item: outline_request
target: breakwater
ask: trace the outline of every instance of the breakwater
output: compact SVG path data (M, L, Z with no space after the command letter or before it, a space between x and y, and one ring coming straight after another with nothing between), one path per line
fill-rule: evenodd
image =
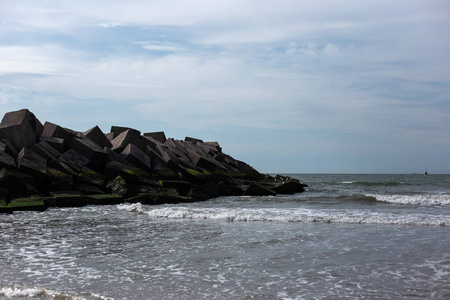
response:
M199 201L221 196L246 195L257 196L283 194L291 194L304 191L305 185L290 177L262 174L245 162L238 160L223 152L218 142L205 142L200 139L190 137L180 140L166 137L164 132L153 132L141 133L138 129L116 126L112 126L109 133L104 133L97 125L84 132L75 131L47 121L43 124L27 109L5 113L0 125L0 212L10 213L16 210L44 210L49 207L78 207L90 204L94 205L127 203L157 204Z

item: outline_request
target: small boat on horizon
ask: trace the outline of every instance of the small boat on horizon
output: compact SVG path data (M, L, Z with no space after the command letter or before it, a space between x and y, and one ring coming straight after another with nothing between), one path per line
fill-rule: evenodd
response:
M428 176L428 173L426 168L424 175L424 176Z

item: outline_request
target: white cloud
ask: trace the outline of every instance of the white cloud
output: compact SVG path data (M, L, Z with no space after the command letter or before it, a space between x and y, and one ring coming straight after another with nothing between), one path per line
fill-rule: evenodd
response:
M103 28L113 28L121 26L125 26L124 24L118 23L101 23L97 24L97 25Z
M60 57L61 60L55 59L55 54L57 58L58 47L45 45L45 46L36 47L18 46L14 46L0 47L0 75L5 74L18 73L33 74L50 75L58 73L60 68L61 62L65 60Z
M178 44L166 42L137 42L137 44L140 44L144 49L152 51L176 52L182 51L186 51L187 49L183 46Z
M443 103L448 100L450 73L449 8L447 2L435 1L425 3L421 1L400 2L320 1L241 1L172 0L164 1L0 1L2 25L0 29L0 102L4 108L10 105L44 102L53 108L62 110L69 100L73 102L99 99L112 105L129 103L136 115L132 119L155 120L172 126L205 130L215 126L289 130L329 130L348 137L344 142L353 143L352 134L384 136L385 141L412 141L414 137L442 141L442 135L449 130L448 107ZM342 142L336 138L333 145Z

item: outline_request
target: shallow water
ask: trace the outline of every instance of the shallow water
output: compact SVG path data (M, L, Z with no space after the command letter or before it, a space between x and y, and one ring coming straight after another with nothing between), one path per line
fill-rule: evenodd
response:
M450 298L450 234L449 175L423 182L423 177L378 175L296 175L310 186L307 192L290 196L264 197L223 197L204 202L176 205L148 206L134 204L63 209L51 209L41 213L23 212L0 216L0 298L13 299L281 299L371 299Z

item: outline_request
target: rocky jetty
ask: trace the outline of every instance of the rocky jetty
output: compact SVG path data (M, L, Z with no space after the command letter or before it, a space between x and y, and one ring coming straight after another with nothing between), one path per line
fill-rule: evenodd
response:
M42 123L27 109L5 113L0 125L0 212L9 213L16 210L44 210L49 207L77 207L87 205L117 204L124 202L150 204L176 203L206 200L217 196L291 194L304 191L305 185L294 179L278 175L274 177L260 173L251 166L224 153L218 142L205 142L196 138L186 137L183 141L165 137L164 132L152 132L144 133L132 128L112 126L110 132L106 134L97 126L81 133L49 122Z

